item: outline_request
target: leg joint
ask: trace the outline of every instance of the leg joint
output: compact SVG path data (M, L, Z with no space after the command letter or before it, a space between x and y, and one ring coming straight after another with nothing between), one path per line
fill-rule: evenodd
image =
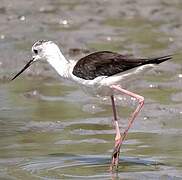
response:
M139 100L139 104L143 105L144 103L144 97L142 96L140 96Z

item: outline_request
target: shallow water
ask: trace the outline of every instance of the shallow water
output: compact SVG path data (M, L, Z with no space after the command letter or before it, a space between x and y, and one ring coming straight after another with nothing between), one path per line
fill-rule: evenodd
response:
M114 133L111 123L111 113L109 100L98 100L85 95L73 85L60 83L54 80L39 81L23 79L20 79L10 84L2 84L0 92L1 101L0 118L0 142L1 146L0 153L0 164L1 168L0 177L10 179L14 177L27 179L87 179L85 178L94 179L119 179L164 178L168 178L181 177L182 168L181 159L182 155L181 153L182 145L181 140L182 136L181 129L181 103L173 101L170 97L180 89L176 89L174 92L168 88L166 93L161 92L161 89L151 88L143 90L143 94L147 96L146 105L130 132L127 139L122 147L121 154L121 159L118 174L110 174L108 170L113 143ZM118 111L121 117L120 122L122 126L126 125L129 112L125 105L132 105L132 100L118 100L117 103L125 106ZM161 94L161 102L158 96L154 96L152 91L156 91ZM133 103L133 108L136 103Z
M15 1L9 2L4 1L0 9L0 21L1 25L0 44L0 147L0 179L112 179L182 179L182 120L182 69L180 52L182 23L180 18L182 5L180 1L153 1L146 3L146 1L130 1L126 0L120 1L114 0L101 2L96 0L92 1L67 1L61 0L36 2L36 7L34 1ZM162 64L157 68L147 73L133 84L130 84L129 89L145 97L145 106L137 118L121 150L121 158L118 173L108 173L114 142L114 131L112 125L112 113L109 98L94 98L85 94L75 85L61 80L51 68L45 63L36 64L14 82L8 83L7 79L19 70L30 57L29 50L33 42L38 39L48 39L55 40L60 43L64 53L67 57L76 59L94 50L111 50L138 56L160 55L179 52L173 60ZM126 126L128 117L137 105L135 101L125 96L123 97L117 96L118 111L120 118L120 125L122 129Z

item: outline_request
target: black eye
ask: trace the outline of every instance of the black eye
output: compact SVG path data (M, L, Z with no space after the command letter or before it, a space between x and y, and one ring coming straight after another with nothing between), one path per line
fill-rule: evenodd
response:
M33 52L36 54L38 54L38 50L37 49L33 49Z

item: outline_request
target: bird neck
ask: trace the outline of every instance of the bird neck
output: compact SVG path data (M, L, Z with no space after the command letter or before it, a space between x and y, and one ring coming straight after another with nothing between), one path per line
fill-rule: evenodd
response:
M69 63L63 55L60 50L56 53L53 54L55 55L49 56L49 58L47 60L51 66L55 69L60 76L64 78L67 78L68 76Z

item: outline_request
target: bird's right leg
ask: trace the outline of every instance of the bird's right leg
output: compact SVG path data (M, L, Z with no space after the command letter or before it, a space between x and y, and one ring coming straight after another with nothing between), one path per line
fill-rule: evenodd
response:
M139 103L137 107L129 119L129 122L127 127L122 135L122 138L121 136L117 119L116 112L116 108L114 100L114 96L111 96L111 98L113 110L114 117L115 123L116 132L115 145L114 151L112 157L112 163L110 167L110 170L113 170L114 165L115 166L117 170L119 159L119 155L121 146L128 133L128 131L133 123L133 122L140 111L144 104L144 97L141 96L132 92L126 90L121 88L119 85L113 85L110 87L114 90L117 90L118 92L123 93L131 97L134 97Z
M129 122L127 127L124 131L121 138L120 132L116 115L116 110L114 102L114 100L113 96L111 96L113 111L114 116L115 120L116 135L115 142L115 148L112 157L112 163L110 167L110 170L113 170L113 167L116 166L116 170L118 165L119 159L119 155L121 146L128 133L129 130L133 123L133 122L140 111L144 104L144 97L141 96L127 90L123 89L118 85L112 85L111 88L118 91L119 92L123 93L130 96L130 97L134 97L139 103L137 107L129 119Z
M115 141L114 151L112 155L112 161L110 167L110 171L112 171L114 166L117 168L115 169L117 169L119 161L119 157L121 144L120 145L121 137L121 136L118 122L116 109L114 97L112 94L111 97L112 107L114 119L115 128L116 132Z

